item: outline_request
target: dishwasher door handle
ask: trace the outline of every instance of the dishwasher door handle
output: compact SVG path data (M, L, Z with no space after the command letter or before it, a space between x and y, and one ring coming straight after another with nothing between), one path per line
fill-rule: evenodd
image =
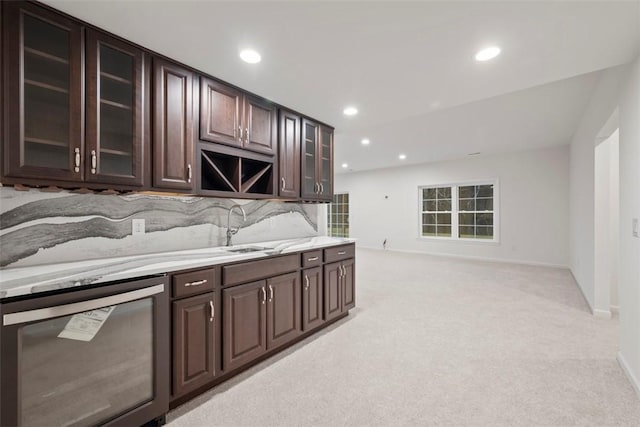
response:
M12 313L3 315L3 326L25 323L76 314L108 306L118 305L154 295L164 292L164 284L152 286L132 291L117 294L110 296L74 303L55 306L45 308Z

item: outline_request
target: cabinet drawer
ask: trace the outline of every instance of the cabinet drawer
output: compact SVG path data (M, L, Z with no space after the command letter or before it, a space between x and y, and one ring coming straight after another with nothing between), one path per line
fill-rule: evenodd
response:
M215 268L203 270L173 275L172 280L172 298L178 298L199 294L213 290L215 285Z
M290 255L270 258L236 264L223 267L223 285L230 285L244 283L285 273L300 269L300 259L298 253Z
M323 254L322 250L313 251L305 252L301 254L302 258L302 268L312 267L321 265L323 262Z
M355 244L350 244L348 245L328 248L324 250L324 262L329 263L345 259L352 258L355 256Z

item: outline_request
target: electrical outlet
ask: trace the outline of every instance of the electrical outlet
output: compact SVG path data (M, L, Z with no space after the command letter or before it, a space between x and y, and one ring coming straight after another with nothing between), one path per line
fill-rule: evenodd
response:
M132 222L132 235L146 234L145 233L145 219L133 219Z

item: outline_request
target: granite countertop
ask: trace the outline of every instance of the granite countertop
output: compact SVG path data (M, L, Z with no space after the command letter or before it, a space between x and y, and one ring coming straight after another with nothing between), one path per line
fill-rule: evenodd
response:
M28 267L0 269L0 299L21 296L74 287L78 287L140 277L245 260L257 259L269 256L349 243L354 243L354 239L337 238L321 236L305 238L255 243L230 247L217 247L134 256L110 258ZM229 249L239 249L249 247L260 247L257 251L242 253L229 252Z

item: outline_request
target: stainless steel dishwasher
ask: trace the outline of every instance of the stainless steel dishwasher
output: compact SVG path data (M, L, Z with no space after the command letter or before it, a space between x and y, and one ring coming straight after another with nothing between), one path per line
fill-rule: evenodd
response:
M1 389L0 402L0 425L6 426L140 425L163 416L168 411L169 385L169 330L168 279L160 276L43 296L35 295L28 299L0 303L0 312L2 316L0 374Z

